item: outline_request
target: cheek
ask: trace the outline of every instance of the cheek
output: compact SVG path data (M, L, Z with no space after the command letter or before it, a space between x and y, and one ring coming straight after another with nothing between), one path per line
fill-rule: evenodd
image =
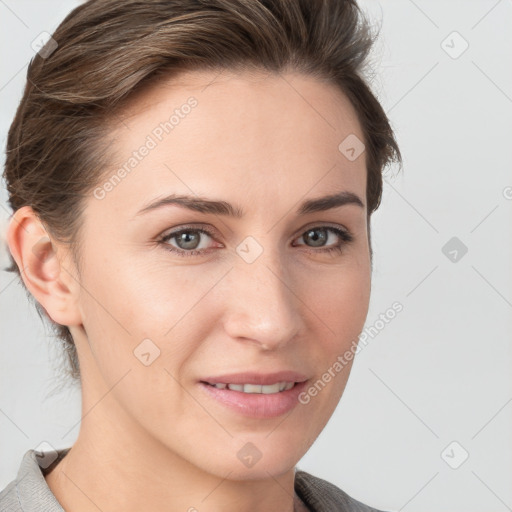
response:
M166 368L176 373L194 352L202 337L206 337L208 328L211 324L207 317L213 310L204 308L208 301L202 299L219 279L218 272L201 272L198 267L186 269L178 265L173 268L157 264L150 267L143 262L139 264L118 259L114 264L114 256L110 263L104 261L102 265L95 265L92 261L89 268L100 270L84 276L84 292L82 298L83 321L97 364L111 381L124 369L140 366L139 354L150 354L144 358L150 361L153 368Z
M334 340L333 345L339 348L358 336L364 325L368 311L370 296L370 272L369 265L355 265L351 267L341 267L317 278L314 287L310 282L307 294L308 302L313 310L324 324L327 331L332 335L327 338Z
M187 279L180 279L179 271L163 280L162 273L134 269L133 265L124 269L120 263L113 267L96 267L102 270L84 279L84 292L82 303L87 341L90 352L85 350L89 374L100 382L104 382L106 390L111 390L112 404L121 415L125 413L147 425L168 424L170 418L184 416L182 389L180 383L182 369L197 348L196 340L200 339L194 327L200 325L194 317L190 307L201 297L201 287L187 294L181 287L187 288Z
M327 421L342 395L349 377L360 334L364 326L368 311L370 296L370 266L362 264L347 267L331 273L330 280L323 277L317 280L315 286L309 285L308 305L315 314L319 342L309 347L311 354L311 359L316 361L317 379L322 380L312 392L323 396L316 402L321 410L320 415Z

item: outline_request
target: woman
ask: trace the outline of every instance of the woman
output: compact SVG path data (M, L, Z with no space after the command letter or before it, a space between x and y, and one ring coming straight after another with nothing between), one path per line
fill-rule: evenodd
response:
M0 493L0 509L86 512L94 510L209 511L375 511L331 484L294 468L324 428L344 392L352 363L353 351L367 315L371 283L370 217L380 203L383 167L401 156L386 115L361 74L373 40L367 23L354 1L269 0L147 1L90 0L72 11L29 65L26 89L8 135L5 177L13 213L7 235L13 262L10 270L18 272L41 314L49 320L66 346L72 377L81 381L82 419L77 441L67 450L26 453L16 479Z

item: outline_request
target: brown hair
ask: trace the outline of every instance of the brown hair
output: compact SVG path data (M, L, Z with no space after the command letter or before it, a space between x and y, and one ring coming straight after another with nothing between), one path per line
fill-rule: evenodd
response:
M348 97L356 111L363 131L367 166L367 201L368 217L379 207L382 194L382 171L389 162L402 162L399 149L386 115L364 78L365 61L378 34L372 34L369 23L354 0L89 0L70 12L52 35L53 39L30 61L25 90L8 134L4 176L13 212L25 205L30 205L49 233L57 240L71 245L71 252L79 271L80 265L80 233L81 215L92 190L102 179L109 156L107 141L109 123L130 97L160 76L173 76L182 70L262 69L274 72L294 70L334 84ZM49 320L57 338L63 342L69 365L68 373L74 380L81 378L76 349L68 327L54 323L35 300L39 316ZM10 272L21 273L11 256Z

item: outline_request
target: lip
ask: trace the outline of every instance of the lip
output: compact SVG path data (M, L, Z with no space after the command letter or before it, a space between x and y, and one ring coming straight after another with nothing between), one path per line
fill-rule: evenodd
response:
M277 372L264 374L255 372L248 372L228 374L224 375L207 377L200 379L200 381L212 384L222 383L231 384L247 384L268 385L283 381L301 383L307 380L306 376L298 372L286 370Z
M287 413L299 404L298 398L300 394L307 386L307 381L303 381L295 384L291 389L271 394L247 393L227 389L219 389L204 382L198 382L199 386L206 394L209 398L231 410L243 416L258 419L274 418ZM269 376L259 376L268 380ZM246 384L251 382L244 381Z

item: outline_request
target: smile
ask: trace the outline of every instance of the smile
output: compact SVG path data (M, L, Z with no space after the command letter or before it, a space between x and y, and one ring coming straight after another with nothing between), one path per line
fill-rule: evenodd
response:
M241 384L219 383L215 384L205 383L218 389L227 389L241 392L246 393L250 393L273 394L288 390L294 387L295 382L290 382L283 381L268 385L248 384Z
M299 382L291 381L281 381L270 384L256 384L252 383L244 384L218 383L210 383L206 381L199 381L199 387L208 399L217 406L228 409L243 416L259 419L274 418L291 412L299 403L298 397L307 385L308 381Z

